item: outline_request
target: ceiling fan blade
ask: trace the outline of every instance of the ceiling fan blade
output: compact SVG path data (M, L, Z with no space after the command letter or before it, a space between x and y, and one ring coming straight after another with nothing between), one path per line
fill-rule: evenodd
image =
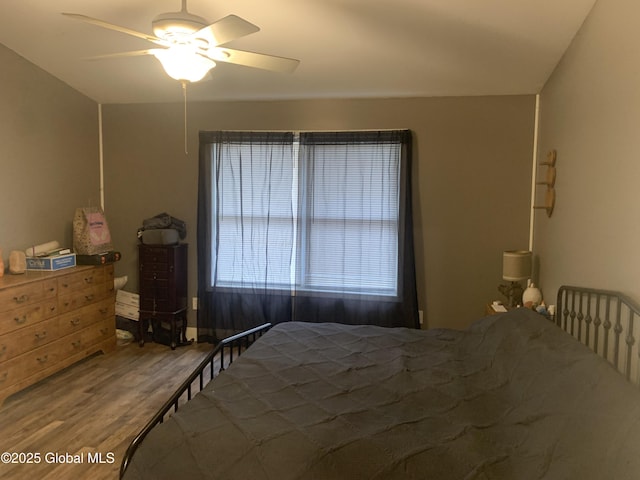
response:
M268 70L278 72L291 73L296 69L300 62L299 60L251 52L220 47L216 47L208 51L206 55L215 61L219 61Z
M125 52L121 52L109 54L100 55L88 57L85 57L84 60L98 60L114 58L131 57L135 56L152 55L157 51L163 49L144 49L146 50L129 51Z
M155 36L143 33L123 27L108 23L104 21L80 14L70 13L62 13L62 15L88 23L123 33L140 38L161 46L168 46L167 42Z
M260 31L259 27L235 15L229 15L192 34L191 37L196 38L203 39L207 41L210 47L221 45L233 40Z

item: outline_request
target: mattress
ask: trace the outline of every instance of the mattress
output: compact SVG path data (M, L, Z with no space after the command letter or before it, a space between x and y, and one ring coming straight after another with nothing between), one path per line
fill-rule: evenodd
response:
M126 473L125 479L384 479L566 479L637 478L640 474L640 393L607 363L544 318L526 309L483 318L466 330L418 330L332 324L284 323L274 327L169 420L155 428L140 446Z

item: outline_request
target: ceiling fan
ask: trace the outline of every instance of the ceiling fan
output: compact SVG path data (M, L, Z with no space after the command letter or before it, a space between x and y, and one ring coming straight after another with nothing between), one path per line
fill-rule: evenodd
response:
M143 33L80 14L70 13L63 13L65 16L143 39L158 46L157 48L116 53L91 57L95 59L151 55L155 56L161 63L167 74L176 80L194 82L202 80L210 69L214 67L218 61L279 72L292 73L299 64L299 60L227 48L221 46L233 40L260 31L259 27L235 15L229 15L211 24L203 18L187 12L186 0L182 0L182 11L163 13L157 16L152 21L153 35Z

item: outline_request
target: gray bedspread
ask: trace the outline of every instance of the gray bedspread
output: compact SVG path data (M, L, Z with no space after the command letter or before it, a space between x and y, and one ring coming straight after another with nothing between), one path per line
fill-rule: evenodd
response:
M542 317L523 308L510 313L483 318L466 331L391 329L367 326L291 323L277 325L169 420L152 431L140 447L128 469L126 479L345 479L640 479L640 393L603 360Z

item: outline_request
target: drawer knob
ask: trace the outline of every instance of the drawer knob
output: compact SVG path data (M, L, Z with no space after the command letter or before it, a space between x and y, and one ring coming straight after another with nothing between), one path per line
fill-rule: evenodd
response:
M29 295L22 295L18 297L17 296L13 297L13 300L17 303L23 303L27 301L29 297L27 296Z
M100 314L103 315L107 314L109 310L107 309L109 308L103 308L99 309Z
M108 334L109 330L109 328L108 328L104 327L106 328L101 328L100 331L103 336Z
M94 299L94 295L92 294L90 295L86 295L85 297L86 301L92 301Z
M35 337L39 340L45 339L47 336L47 332L45 331L41 332L37 332L35 333Z
M85 283L90 284L92 284L94 279L91 275L90 277L88 277L84 278Z
M79 325L80 321L80 318L75 318L69 321L72 326L76 326Z
M17 324L23 324L25 323L27 319L27 315L23 315L22 317L15 317L14 320Z
M41 357L37 357L37 361L42 364L48 362L48 355L45 355Z
M4 343L1 347L0 345L0 356L5 354L7 349L7 347Z
M81 340L75 340L77 341L73 341L72 344L73 348L80 348L82 344Z
M0 376L0 382L3 382L7 380L8 376L8 372L6 371L1 375Z

